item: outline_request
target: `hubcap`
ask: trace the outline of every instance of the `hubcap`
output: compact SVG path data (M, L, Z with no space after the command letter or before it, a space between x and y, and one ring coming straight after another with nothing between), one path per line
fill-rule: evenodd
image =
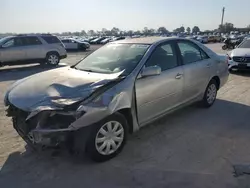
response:
M208 89L207 92L207 102L210 104L212 104L214 101L216 97L217 91L216 85L215 84L211 84Z
M121 145L123 141L124 137L124 131L123 127L119 122L115 121L109 121L102 126L98 132L95 139L95 146L98 152L103 155L109 155L115 152Z
M57 64L59 60L57 55L50 55L48 59L48 63L53 64L53 65Z

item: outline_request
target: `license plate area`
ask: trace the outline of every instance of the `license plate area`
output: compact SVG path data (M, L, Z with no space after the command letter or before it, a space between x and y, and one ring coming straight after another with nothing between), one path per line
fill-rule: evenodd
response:
M246 62L244 65L244 63L240 63L239 62L238 67L243 68L247 67L247 66Z

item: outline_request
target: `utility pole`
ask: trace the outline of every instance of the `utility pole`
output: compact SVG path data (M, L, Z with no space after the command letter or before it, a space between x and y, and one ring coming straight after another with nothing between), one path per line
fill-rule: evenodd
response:
M222 15L221 22L221 26L223 26L224 17L225 7L223 7L222 10Z

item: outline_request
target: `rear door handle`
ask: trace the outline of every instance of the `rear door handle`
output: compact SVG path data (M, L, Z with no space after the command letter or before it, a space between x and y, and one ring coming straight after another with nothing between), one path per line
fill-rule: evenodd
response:
M175 77L177 79L178 79L182 78L183 74L178 73Z

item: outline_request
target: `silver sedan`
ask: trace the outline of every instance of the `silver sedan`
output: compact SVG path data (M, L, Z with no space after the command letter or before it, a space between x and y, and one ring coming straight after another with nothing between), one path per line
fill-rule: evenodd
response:
M218 55L200 43L195 41L182 38L149 37L145 38L128 39L109 43L91 54L73 66L60 68L37 74L23 79L13 84L6 94L5 99L5 105L8 106L7 115L12 117L14 127L22 138L30 145L37 147L44 146L59 146L65 143L72 151L85 151L94 161L104 161L112 158L121 152L126 141L128 133L132 133L149 123L175 110L194 102L199 101L206 107L212 106L215 101L217 92L226 82L228 78L228 60Z

